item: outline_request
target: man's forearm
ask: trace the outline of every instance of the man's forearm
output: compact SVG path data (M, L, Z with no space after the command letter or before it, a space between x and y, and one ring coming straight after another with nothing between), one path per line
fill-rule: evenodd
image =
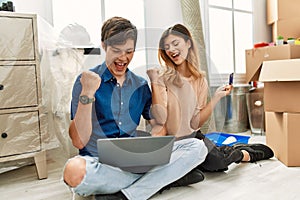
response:
M69 130L69 134L73 144L76 148L81 149L86 145L90 138L92 131L92 106L93 104L82 105L80 102L74 119L71 123Z

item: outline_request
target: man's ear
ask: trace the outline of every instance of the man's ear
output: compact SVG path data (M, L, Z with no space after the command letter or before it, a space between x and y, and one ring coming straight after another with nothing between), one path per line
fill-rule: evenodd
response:
M101 42L102 49L103 48L106 52L106 49L107 45L103 42Z

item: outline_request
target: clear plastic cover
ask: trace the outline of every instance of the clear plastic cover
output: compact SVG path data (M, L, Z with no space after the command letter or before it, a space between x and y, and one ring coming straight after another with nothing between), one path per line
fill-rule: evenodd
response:
M0 158L7 157L24 153L38 151L42 149L47 150L57 148L62 148L62 154L68 157L77 152L71 143L68 133L70 121L70 105L72 89L75 79L81 71L88 68L85 63L84 49L72 46L65 36L62 38L60 34L56 32L53 27L42 18L37 15L37 26L34 27L32 18L20 15L16 17L12 14L0 14L0 29L1 35L0 42L0 46L5 48L0 48L0 143ZM24 160L10 161L6 163L0 162L0 172L5 171L24 165L32 163L32 159Z

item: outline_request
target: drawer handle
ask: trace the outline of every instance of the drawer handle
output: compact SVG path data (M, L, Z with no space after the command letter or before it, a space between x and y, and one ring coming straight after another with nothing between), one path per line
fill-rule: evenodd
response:
M0 90L3 90L4 89L4 85L0 84Z
M3 139L7 138L8 134L6 133L2 133L1 136Z

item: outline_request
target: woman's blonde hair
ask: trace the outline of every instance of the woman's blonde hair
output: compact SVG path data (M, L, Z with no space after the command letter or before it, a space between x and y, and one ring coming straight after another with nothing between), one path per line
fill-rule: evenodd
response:
M164 31L161 37L159 42L158 59L161 65L165 67L166 68L166 72L164 73L172 73L171 71L177 70L176 69L176 64L170 59L166 53L165 48L165 40L170 34L181 37L186 41L184 42L190 41L191 45L186 60L188 68L194 78L202 78L205 74L205 72L200 69L200 63L198 55L198 51L194 41L193 40L191 34L187 28L181 24L177 24L173 26Z

